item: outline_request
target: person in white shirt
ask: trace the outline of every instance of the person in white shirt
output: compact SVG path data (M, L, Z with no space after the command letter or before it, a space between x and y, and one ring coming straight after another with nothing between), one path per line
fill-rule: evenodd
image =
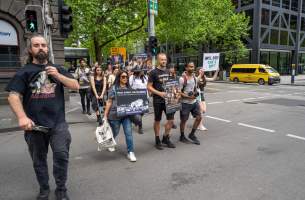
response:
M138 66L136 66L132 71L133 73L134 74L129 77L129 83L131 88L134 89L143 89L147 90L147 85L148 79L146 75L145 75L143 70ZM141 115L135 115L132 121L133 121L134 124L138 126L138 130L139 134L143 134L144 133L143 131L142 120L143 114Z

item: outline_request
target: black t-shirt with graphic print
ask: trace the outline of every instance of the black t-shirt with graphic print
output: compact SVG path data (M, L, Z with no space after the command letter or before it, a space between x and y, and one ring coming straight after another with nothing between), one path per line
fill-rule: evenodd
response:
M10 92L13 91L20 93L23 97L23 107L28 117L37 125L53 128L57 123L61 122L65 122L64 88L62 83L57 80L51 76L47 76L45 69L46 65L28 64L16 72L15 76L11 79L6 88L6 91ZM74 77L62 67L57 65L47 64L50 66L56 67L60 74L70 78Z
M149 77L148 82L151 83L154 88L155 89L161 92L163 92L165 91L164 87L164 83L168 80L169 80L170 74L169 76L169 72L167 69L163 70L159 69L160 68L155 68L149 73ZM161 103L165 103L165 99L155 94L153 94L153 103L156 104Z

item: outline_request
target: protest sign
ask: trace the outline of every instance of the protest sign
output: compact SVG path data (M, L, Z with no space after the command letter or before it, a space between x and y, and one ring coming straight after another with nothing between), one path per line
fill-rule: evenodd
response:
M218 53L205 53L203 57L203 70L206 71L215 71L219 69L219 62L220 54Z
M120 89L116 91L117 107L117 115L119 116L123 116L140 114L148 112L149 107L148 103L147 94L147 90L145 89L136 89L138 90L130 89Z
M163 87L165 90L166 95L165 97L166 113L171 113L181 110L181 104L179 100L180 93L179 82L177 79L170 79L166 81L165 80Z

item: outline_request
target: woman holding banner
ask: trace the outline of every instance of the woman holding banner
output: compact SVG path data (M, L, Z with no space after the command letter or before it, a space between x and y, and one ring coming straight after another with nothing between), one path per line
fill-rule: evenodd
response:
M128 78L128 74L126 71L122 70L117 73L113 86L109 89L108 94L108 98L104 114L104 120L108 120L110 125L112 129L113 135L115 138L119 133L121 124L123 126L123 130L125 135L125 139L127 147L127 151L128 151L127 157L131 162L135 162L136 158L134 152L133 138L132 131L132 126L130 118L130 116L125 116L121 117L117 115L117 99L116 94L118 90L130 89L129 81ZM107 149L112 152L116 149L112 148Z

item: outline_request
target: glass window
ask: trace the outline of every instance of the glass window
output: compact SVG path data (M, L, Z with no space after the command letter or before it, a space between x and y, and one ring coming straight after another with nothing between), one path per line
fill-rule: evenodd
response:
M246 6L252 4L253 4L253 0L241 0L241 6Z
M282 8L287 9L289 9L290 5L290 0L282 0Z
M18 53L18 47L16 46L0 46L0 68L3 67L20 67L20 63Z
M303 1L302 6L302 13L305 13L305 1Z
M262 73L266 73L266 70L263 68L259 68L259 72Z
M301 30L304 31L305 31L305 18L303 17L302 16L301 23ZM305 2L304 3L305 5Z
M296 11L298 11L298 0L291 0L291 10Z
M293 15L291 15L290 22L290 29L296 30L297 26L297 16Z
M280 0L272 0L272 6L275 6L280 7Z
M280 34L280 44L283 45L287 45L288 43L288 31L281 31Z
M296 37L296 33L295 32L291 32L291 36L289 36L289 46L294 46L295 45ZM292 39L291 37L292 35Z
M250 10L245 10L245 14L250 18L249 23L251 26L253 23L253 9L248 9Z
M279 54L279 58L278 62L279 70L277 70L281 73L287 74L288 73L289 63L289 59L288 52L280 52Z
M260 63L263 64L269 64L269 52L267 51L261 51L260 56Z
M278 70L278 63L277 62L278 60L277 55L278 57L278 52L270 52L270 66Z
M269 44L270 31L269 33L269 30L266 36L263 40L262 43L267 44Z
M269 10L266 9L262 9L262 11L261 24L265 25L269 25Z
M263 0L262 3L265 4L270 4L270 0Z
M301 42L301 47L305 47L305 40L303 40L302 44ZM300 38L302 38L301 36ZM303 34L302 33L302 35L303 35Z
M278 43L279 35L279 31L277 30L271 30L271 34L270 43L273 44L277 45Z
M283 28L287 29L286 24L285 24L283 16L280 16L280 27Z

